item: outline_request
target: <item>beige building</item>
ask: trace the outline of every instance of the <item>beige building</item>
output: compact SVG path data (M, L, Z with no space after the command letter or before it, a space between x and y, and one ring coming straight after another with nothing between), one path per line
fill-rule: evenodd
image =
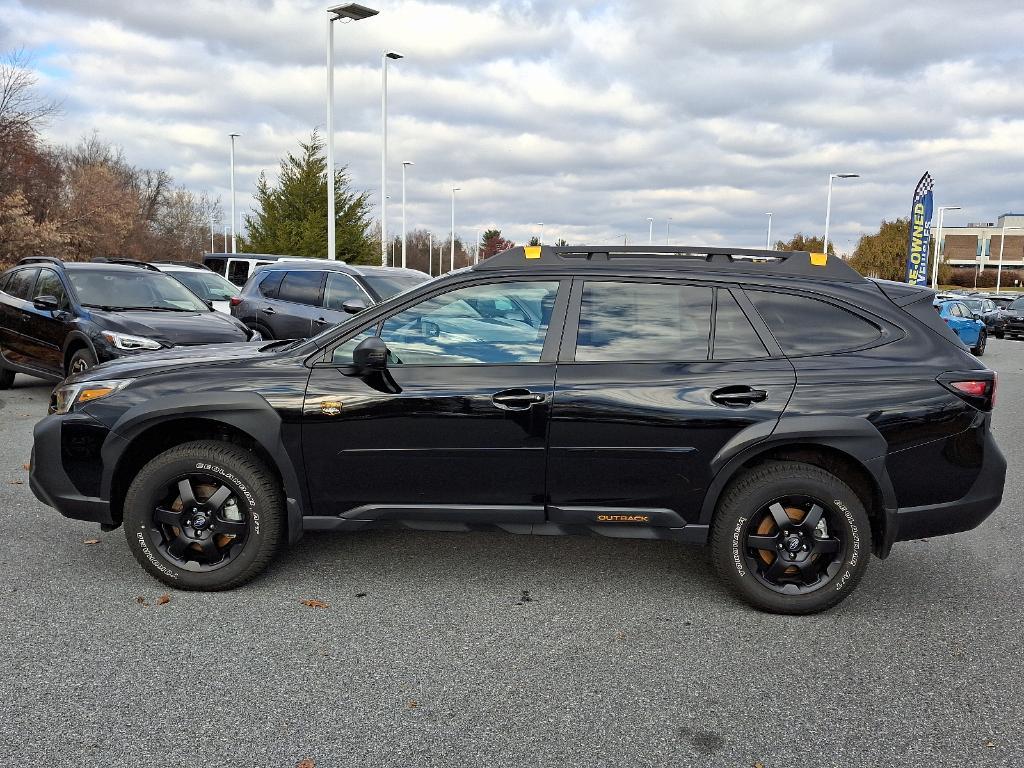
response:
M1006 241L1003 247L1002 260L1003 268L1018 269L1024 267L1024 214L1005 213L996 222L982 223L972 223L962 227L951 227L944 223L942 231L941 253L953 267L960 269L982 269L997 268L999 263L1002 228L1006 226ZM935 226L931 235L936 236Z

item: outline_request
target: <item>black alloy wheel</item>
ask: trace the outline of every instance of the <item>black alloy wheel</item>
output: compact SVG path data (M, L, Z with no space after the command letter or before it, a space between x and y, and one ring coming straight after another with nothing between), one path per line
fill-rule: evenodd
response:
M152 511L152 524L161 534L163 542L157 545L161 553L183 570L198 572L215 570L228 564L245 547L249 525L238 502L239 492L220 478L202 473L191 473L175 479L168 485L167 494Z
M825 502L806 496L785 496L762 507L748 522L744 535L745 555L749 568L766 587L782 594L805 594L821 588L836 575L845 557L846 547L841 538L840 527L834 518L837 512L826 509Z
M68 368L67 373L69 376L82 373L93 367L97 364L96 358L89 349L83 348L74 352L68 364Z

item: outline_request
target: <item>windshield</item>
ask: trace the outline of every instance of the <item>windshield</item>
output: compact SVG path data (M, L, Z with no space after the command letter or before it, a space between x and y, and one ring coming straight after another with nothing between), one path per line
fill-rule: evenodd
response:
M142 269L108 270L75 270L67 270L68 277L81 303L87 306L113 310L150 309L170 311L191 311L210 312L209 308L194 294L179 282L162 273Z
M422 284L429 279L426 275L414 275L398 273L392 274L372 273L362 275L361 279L384 300Z
M209 301L225 301L238 294L239 288L219 275L212 272L198 271L181 271L176 270L167 272L170 276L182 283L203 299Z
M980 300L963 300L963 303L969 307L973 311L981 311L983 308L983 302Z
M1024 311L1024 297L1013 300L1008 306L1007 309L1018 311Z

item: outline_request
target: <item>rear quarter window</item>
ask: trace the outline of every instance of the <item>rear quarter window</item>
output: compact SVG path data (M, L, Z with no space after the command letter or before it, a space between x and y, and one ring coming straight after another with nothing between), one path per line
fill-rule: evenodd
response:
M747 294L786 355L790 356L824 354L865 347L877 341L881 335L879 327L851 311L839 307L824 301L801 295L747 289Z
M276 299L283 277L285 273L281 271L271 271L265 273L259 281L257 288L259 293L264 297L270 299Z

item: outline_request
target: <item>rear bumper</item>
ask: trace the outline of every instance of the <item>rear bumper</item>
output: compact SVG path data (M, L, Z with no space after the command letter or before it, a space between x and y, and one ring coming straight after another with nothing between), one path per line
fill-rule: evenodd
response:
M104 524L114 524L109 502L101 498L83 494L67 473L64 460L65 452L62 443L62 433L65 422L69 417L57 415L46 416L35 426L29 483L33 493L39 501L54 508L65 517ZM76 416L71 418L89 426L98 425L89 417Z
M1007 464L990 431L985 439L981 471L966 496L954 501L917 507L905 507L886 511L886 528L882 554L887 554L894 542L925 538L962 532L975 528L997 509L1002 500Z

